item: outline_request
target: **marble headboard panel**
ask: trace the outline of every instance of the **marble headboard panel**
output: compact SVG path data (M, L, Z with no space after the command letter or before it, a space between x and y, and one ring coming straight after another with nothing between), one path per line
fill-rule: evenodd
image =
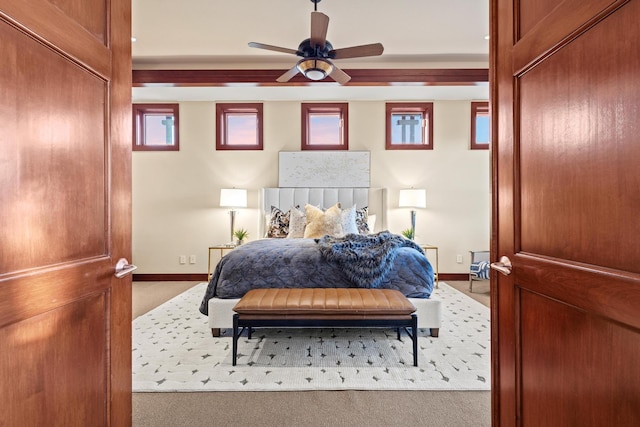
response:
M262 188L260 204L261 210L259 232L264 236L266 225L266 221L271 210L271 206L275 206L285 211L296 205L303 206L308 203L323 208L327 208L339 202L343 208L355 205L359 208L368 207L368 215L376 215L376 223L374 231L380 231L386 229L386 188L370 188L356 187L334 188L279 187L275 188Z

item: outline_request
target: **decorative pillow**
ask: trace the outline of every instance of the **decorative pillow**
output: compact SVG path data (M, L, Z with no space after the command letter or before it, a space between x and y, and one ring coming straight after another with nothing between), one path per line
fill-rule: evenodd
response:
M286 237L289 238L303 238L305 230L306 224L306 213L301 210L293 207L290 211L289 232Z
M359 234L359 230L358 226L356 222L356 206L354 205L353 207L346 209L342 210L341 215L341 219L342 235L351 234Z
M290 210L285 212L275 206L271 206L271 212L266 238L286 238L289 231L290 214Z
M305 210L307 221L304 233L304 238L319 238L325 235L338 236L342 236L342 228L341 224L342 218L341 210L338 203L324 211L319 208L312 205L306 204L305 206Z
M368 226L368 207L364 207L356 210L356 222L359 234L369 234L373 229Z
M368 215L367 224L368 228L370 231L370 233L374 231L372 230L375 230L376 216L375 214L371 215Z

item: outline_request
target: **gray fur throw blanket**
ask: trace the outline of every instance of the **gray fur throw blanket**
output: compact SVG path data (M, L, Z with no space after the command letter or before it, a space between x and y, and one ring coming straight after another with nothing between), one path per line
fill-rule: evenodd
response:
M349 279L360 288L378 288L391 270L399 248L408 247L424 253L421 247L412 241L388 231L383 231L378 233L369 235L349 234L343 237L334 237L327 235L316 240L321 253L325 259L338 263Z

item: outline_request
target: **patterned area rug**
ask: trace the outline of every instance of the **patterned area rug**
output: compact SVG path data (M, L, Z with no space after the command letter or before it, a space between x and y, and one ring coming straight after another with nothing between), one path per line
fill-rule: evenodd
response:
M257 329L251 340L241 336L238 345L238 364L232 367L230 330L218 338L212 338L206 317L197 311L207 283L202 283L133 321L133 392L256 391L341 390L490 390L490 342L489 309L440 281L440 288L434 291L443 302L443 324L439 338L428 337L428 331L421 329L419 339L419 367L412 366L412 342L405 333L399 342L394 330L378 329Z

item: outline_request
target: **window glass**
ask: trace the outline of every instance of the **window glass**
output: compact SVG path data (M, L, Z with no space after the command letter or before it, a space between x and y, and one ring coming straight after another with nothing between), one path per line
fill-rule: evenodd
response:
M132 149L136 151L179 151L179 104L133 104L133 132Z
M235 146L242 145L255 145L258 138L258 119L255 113L228 113L226 116L226 141L227 145Z
M403 149L433 149L433 129L432 125L433 117L433 103L386 103L386 149L390 150Z
M301 108L302 131L301 150L348 150L348 103L302 103Z
M175 140L174 122L175 122L173 115L149 113L144 115L144 125L145 129L144 136L145 134L144 143L146 145L173 145Z
M309 116L309 145L341 145L341 119L340 114L334 113L311 113Z
M419 113L415 114L409 113L393 113L391 117L392 135L392 144L423 144L423 120L425 119L423 115Z
M216 104L216 150L263 150L263 104L259 103L240 103L236 104L222 103Z
M471 102L471 140L470 149L489 149L490 145L490 123L489 106L488 102Z

